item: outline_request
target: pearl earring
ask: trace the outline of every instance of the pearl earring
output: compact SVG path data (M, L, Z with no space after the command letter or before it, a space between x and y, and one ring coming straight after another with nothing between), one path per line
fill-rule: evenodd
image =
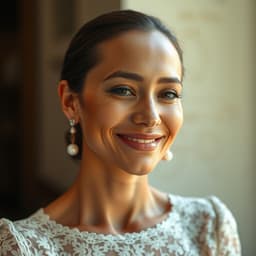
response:
M77 144L75 144L75 133L76 135L75 121L74 119L70 119L69 122L70 128L70 132L69 130L70 134L71 142L67 147L67 152L70 156L74 156L78 154L79 150L79 148Z
M173 159L173 153L172 152L168 150L165 154L163 158L163 160L170 161Z

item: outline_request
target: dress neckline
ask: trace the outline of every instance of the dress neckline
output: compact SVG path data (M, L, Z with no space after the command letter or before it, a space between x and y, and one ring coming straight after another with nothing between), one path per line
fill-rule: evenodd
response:
M116 238L118 239L123 238L130 239L128 238L140 237L146 234L151 233L155 233L155 231L160 230L162 230L163 227L170 226L166 224L169 223L170 225L170 220L172 220L175 214L175 206L174 202L173 197L172 195L168 194L168 199L171 206L169 211L167 214L166 218L152 226L146 228L139 231L131 232L126 232L118 234L102 233L93 232L93 231L82 230L78 229L80 228L67 226L57 222L55 220L51 219L49 215L45 213L44 209L40 208L32 217L36 218L37 220L39 219L42 224L42 225L49 224L53 229L57 229L58 231L62 231L66 233L74 233L74 232L82 236L89 236L108 239L112 239L112 240Z

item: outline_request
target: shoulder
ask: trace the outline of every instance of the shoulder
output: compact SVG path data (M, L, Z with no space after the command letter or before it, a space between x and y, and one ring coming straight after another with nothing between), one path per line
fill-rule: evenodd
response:
M11 255L33 255L34 252L36 252L36 246L42 239L46 234L43 234L40 229L39 211L34 214L28 218L16 221L12 221L4 218L0 220L0 256ZM33 249L31 246L33 243Z
M219 199L215 197L212 197L211 200L213 206L216 213L216 230L218 246L220 254L221 255L241 255L241 247L238 232L236 220L231 212L223 202Z
M182 221L187 223L191 227L197 228L201 235L203 232L205 236L214 237L214 242L219 253L218 255L241 255L240 243L238 234L237 225L234 216L228 208L218 197L212 196L207 197L203 198L175 196L170 195L171 201L173 202L174 208L182 219Z
M14 222L11 221L7 219L0 219L0 248L1 256L4 255L27 255L25 254L24 254L26 250L26 245L24 245L24 239L17 229L15 227Z
M180 211L178 212L183 212L183 214L206 214L215 219L219 221L226 219L229 219L235 226L236 224L234 218L231 212L227 207L218 197L214 196L210 196L202 198L196 197L186 197L174 195L170 195L170 199L176 210Z
M235 219L232 213L225 203L215 196L208 196L210 197L200 198L180 198L180 202L182 202L181 206L182 204L183 211L188 211L196 215L202 215L209 218L214 224L214 225L216 232L221 233L228 233L232 234L237 233L237 224Z
M216 215L215 205L215 201L221 202L216 197L212 196L203 198L195 197L187 197L174 195L170 195L170 200L173 205L174 210L179 214L183 216L189 217L190 216L203 216L207 217L211 219L215 219Z
M218 198L214 196L212 196L208 198L209 202L210 202L215 213L216 219L216 228L218 229L228 224L232 229L237 230L237 225L235 219L233 215L226 205Z

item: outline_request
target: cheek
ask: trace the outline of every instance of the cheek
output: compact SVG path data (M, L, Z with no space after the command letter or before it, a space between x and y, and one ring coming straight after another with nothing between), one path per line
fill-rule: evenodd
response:
M165 122L170 133L170 135L173 139L175 137L181 127L183 123L183 111L182 106L179 102L179 104L173 106L165 112Z
M84 116L85 124L86 125L92 125L102 129L107 128L111 128L114 126L124 118L126 111L127 113L126 108L123 104L118 104L118 102L107 100L102 97L103 98L97 99L92 99L92 97L88 97L85 102L84 110L82 114Z

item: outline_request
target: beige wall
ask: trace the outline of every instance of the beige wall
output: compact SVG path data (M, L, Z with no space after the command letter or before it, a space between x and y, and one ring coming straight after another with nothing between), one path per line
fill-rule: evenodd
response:
M255 139L252 122L254 99L252 95L255 91L253 81L254 76L253 61L255 35L252 35L254 22L253 4L254 0L216 0L139 0L108 1L108 5L93 1L76 0L75 26L79 27L84 21L102 12L122 7L140 10L158 16L172 28L178 36L184 49L184 55L186 70L186 75L184 83L184 103L185 124L173 148L174 157L173 161L167 164L163 163L153 172L150 178L152 184L167 192L193 196L217 195L231 208L238 222L245 256L254 256L256 252L254 224L255 210L253 196L255 192L255 176L253 162L253 143ZM65 156L65 147L63 139L64 130L68 129L68 124L61 112L56 92L59 75L59 66L70 37L62 38L55 38L52 29L54 16L52 11L51 0L41 1L39 8L41 13L39 20L42 32L40 36L41 48L39 55L40 62L39 75L38 106L40 110L40 115L38 119L38 136L40 143L38 151L39 168L39 175L44 181L61 190L69 185L76 175L77 166Z
M172 28L179 37L184 50L186 73L184 84L184 105L185 121L184 126L173 148L174 158L172 162L167 164L162 164L151 174L151 183L156 186L172 193L193 196L202 196L212 194L219 196L232 210L238 222L244 251L243 255L250 256L256 255L255 236L255 181L253 147L255 136L253 132L253 121L255 105L255 100L252 96L255 91L253 57L255 53L254 16L253 7L253 0L226 0L222 1L210 0L161 0L157 1L149 0L124 0L122 8L137 9L158 16Z

